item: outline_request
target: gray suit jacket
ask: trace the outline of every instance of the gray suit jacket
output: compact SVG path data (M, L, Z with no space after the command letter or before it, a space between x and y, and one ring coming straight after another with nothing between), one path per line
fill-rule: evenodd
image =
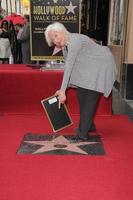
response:
M112 54L108 47L99 45L93 41L93 40L86 36L81 34L75 33L69 33L69 37L68 46L67 44L68 51L67 56L64 51L63 49L63 52L65 60L65 66L63 79L61 87L62 90L66 90L66 88L70 86L74 86L92 90L97 91L103 93L105 97L108 97L112 89L114 82L116 79L116 66L113 55Z
M29 23L28 23L24 25L23 30L21 34L19 39L21 42L22 54L22 58L23 64L27 64L30 63L30 27Z

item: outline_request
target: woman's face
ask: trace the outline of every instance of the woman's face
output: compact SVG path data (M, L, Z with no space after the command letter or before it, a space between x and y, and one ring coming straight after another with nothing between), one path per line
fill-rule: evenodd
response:
M62 31L63 32L59 31L50 31L48 34L50 39L54 45L61 48L65 46L67 43L66 33Z
M6 22L3 23L3 27L6 31L8 28L8 23Z

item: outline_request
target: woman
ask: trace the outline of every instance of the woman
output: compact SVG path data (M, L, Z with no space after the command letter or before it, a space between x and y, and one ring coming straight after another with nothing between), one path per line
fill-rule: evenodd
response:
M12 54L11 53L10 37L10 32L8 28L8 21L4 20L3 20L1 25L0 32L0 62L1 64L8 63L9 63L9 59Z
M73 86L77 88L77 94L80 110L80 118L76 136L73 137L74 140L89 140L89 132L93 131L96 129L93 121L96 109L96 108L100 93L103 93L106 98L110 95L115 80L116 74L116 65L113 57L108 47L102 46L99 45L87 36L81 34L68 32L64 25L56 21L55 23L48 25L45 31L45 37L48 44L50 46L54 45L58 47L62 48L63 53L65 60L65 67L64 74L61 86L61 88L54 94L58 96L59 102L59 108L66 100L66 92L67 88Z

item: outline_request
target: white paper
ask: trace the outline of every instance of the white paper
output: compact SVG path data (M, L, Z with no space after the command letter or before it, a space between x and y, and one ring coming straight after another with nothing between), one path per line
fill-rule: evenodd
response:
M53 104L53 103L57 102L57 98L55 97L53 98L48 100L49 104Z

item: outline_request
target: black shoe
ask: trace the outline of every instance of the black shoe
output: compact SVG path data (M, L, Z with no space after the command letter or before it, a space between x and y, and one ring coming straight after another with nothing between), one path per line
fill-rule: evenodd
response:
M92 125L91 129L87 131L90 132L96 132L96 128L95 125ZM78 132L78 128L77 126L74 130L77 134Z
M87 135L88 136L82 136L77 135L73 136L70 140L73 142L80 142L87 141L91 138Z

